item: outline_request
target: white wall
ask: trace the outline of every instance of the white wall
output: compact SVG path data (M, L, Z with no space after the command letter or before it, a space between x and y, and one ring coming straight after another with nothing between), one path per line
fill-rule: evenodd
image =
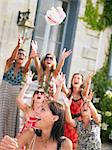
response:
M19 30L17 24L18 11L27 11L29 8L31 12L30 19L33 23L34 21L35 13L36 9L36 5L38 0L0 0L0 81L1 81L5 64L6 59L10 56L17 43L18 34ZM28 54L29 48L29 40L25 43L23 48L27 51Z
M86 23L84 22L80 19L78 19L77 30L76 29L76 34L73 51L72 61L70 71L69 83L70 85L71 78L73 74L73 73L78 72L82 73L85 77L86 76L88 72L95 71L102 67L105 59L105 54L108 48L109 34L109 29L107 29L104 31L100 32L94 31L88 28ZM79 15L79 17L82 17L84 15L86 0L82 0L84 1L81 1L81 5Z

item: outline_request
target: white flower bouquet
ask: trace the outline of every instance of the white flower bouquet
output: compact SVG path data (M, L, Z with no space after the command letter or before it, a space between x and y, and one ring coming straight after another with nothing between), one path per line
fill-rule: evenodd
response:
M56 8L52 7L51 9L46 12L45 19L48 24L54 26L54 25L58 25L62 23L66 16L65 12L64 12L62 7L58 7Z

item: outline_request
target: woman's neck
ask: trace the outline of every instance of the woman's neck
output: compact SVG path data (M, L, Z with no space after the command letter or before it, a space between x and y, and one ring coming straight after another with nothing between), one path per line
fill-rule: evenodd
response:
M50 137L51 131L51 127L50 129L46 128L48 129L42 130L42 134L38 139L38 141L44 143L42 144L47 144L48 142L54 140Z
M51 69L52 68L48 67L45 69L45 73L49 73Z
M73 89L72 96L75 96L73 97L78 96L80 95L80 88L78 87L74 87Z
M18 69L21 67L21 64L17 62L16 61L15 68Z
M88 125L90 121L90 118L89 117L85 117L83 118L82 119L84 124L84 128L86 128Z

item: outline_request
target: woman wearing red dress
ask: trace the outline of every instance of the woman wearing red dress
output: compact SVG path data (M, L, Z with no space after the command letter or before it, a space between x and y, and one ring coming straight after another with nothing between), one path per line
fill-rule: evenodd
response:
M71 109L72 118L78 117L76 118L81 119L80 114L80 110L83 104L84 99L85 99L88 94L90 90L91 79L91 75L89 75L85 84L85 86L84 88L83 81L83 75L78 73L74 73L76 74L73 74L71 82L71 87L68 92L66 89L66 94L68 95L67 97L71 100L70 111ZM66 123L64 129L64 135L70 139L71 139L71 140L73 144L73 150L76 150L77 141L78 139L78 135L76 129L72 127Z

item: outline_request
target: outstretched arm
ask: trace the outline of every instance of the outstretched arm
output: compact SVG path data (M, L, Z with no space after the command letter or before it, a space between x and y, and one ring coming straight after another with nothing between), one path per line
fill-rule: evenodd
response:
M65 107L65 120L70 126L75 127L76 127L76 123L74 119L72 119L71 112L70 113L70 108L71 100L69 101L65 94L63 94L63 98Z
M38 74L38 78L40 79L42 72L42 68L41 63L38 56L37 52L38 46L36 41L35 43L32 39L31 47L32 45L32 50L35 54L34 60L35 62L36 70Z
M91 82L93 75L93 73L89 73L88 77L87 77L84 90L82 91L82 95L85 100L88 96L91 88Z
M64 75L61 71L61 74L60 72L55 80L56 86L56 92L54 96L54 100L57 101L59 100L59 97L61 93L63 83L65 82L65 73Z
M97 124L99 124L101 121L101 117L97 112L97 111L95 107L91 101L93 97L93 94L91 90L90 93L88 96L86 101L91 111L91 113L92 117Z
M96 109L92 102L88 102L89 107L91 111L92 117L97 124L101 123L101 116L98 114Z
M61 56L60 60L56 69L54 72L54 77L56 78L58 74L59 73L60 73L64 64L65 60L72 52L71 50L67 51L66 51L65 47L64 49Z
M13 51L11 57L6 61L5 72L7 72L10 67L15 59L16 59L18 52L18 51L23 43L24 43L25 40L24 37L20 37L20 34L18 37L18 43L16 47Z
M35 51L36 47L35 50L33 47L31 51L31 52L28 58L28 60L25 65L23 69L23 73L27 73L29 69L29 67L33 58L34 60L36 56L37 58L37 52ZM32 47L32 42L31 45Z
M26 80L26 82L20 92L16 99L16 102L19 108L20 109L24 112L26 112L29 107L27 104L25 104L23 100L24 100L25 93L27 90L32 80L33 75L32 75L30 71L27 75Z

